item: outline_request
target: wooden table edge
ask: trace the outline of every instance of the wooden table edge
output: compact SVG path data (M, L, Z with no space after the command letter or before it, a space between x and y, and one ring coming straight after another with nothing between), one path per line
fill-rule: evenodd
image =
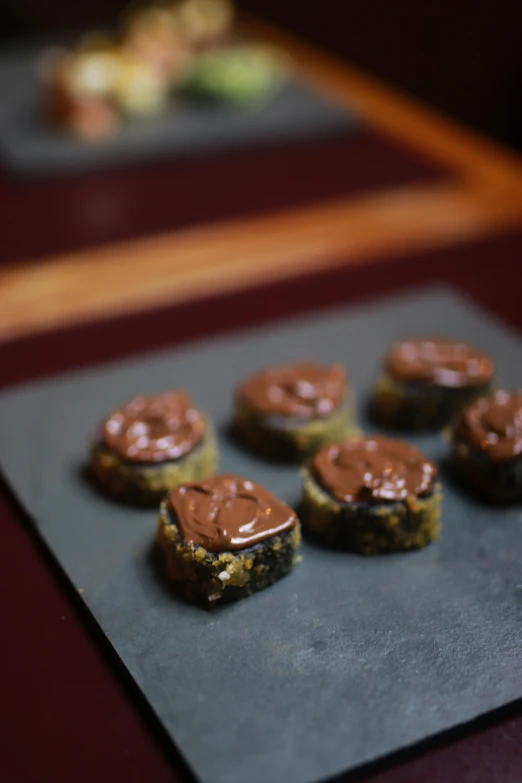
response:
M447 182L379 190L356 198L340 199L253 217L206 225L10 265L0 270L0 341L114 314L127 313L250 285L296 276L313 268L359 263L407 249L416 250L497 233L522 223L522 159L366 75L354 68L259 20L245 19L243 25L252 36L287 48L303 77L334 98L355 108L370 125L451 168Z

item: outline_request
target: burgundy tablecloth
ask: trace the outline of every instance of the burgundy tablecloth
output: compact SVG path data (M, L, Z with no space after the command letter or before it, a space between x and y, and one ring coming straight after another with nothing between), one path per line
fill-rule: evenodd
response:
M136 693L118 672L113 659L84 617L81 607L65 588L61 575L23 521L23 516L5 488L0 492L0 524L3 558L0 573L0 591L4 633L0 653L0 687L4 728L0 765L0 780L22 782L86 783L122 780L133 783L187 780L173 751ZM135 316L116 319L0 345L0 383L4 385L165 345L173 344L342 302L354 302L429 282L446 282L456 286L518 329L522 329L522 309L520 305L522 230L506 237L328 272L315 273L294 282L286 282ZM484 719L473 726L433 742L361 773L361 778L376 783L519 783L522 779L522 708L515 707Z
M449 175L445 168L370 129L360 129L353 132L344 132L315 139L281 143L230 152L103 170L86 174L18 180L0 175L0 202L2 206L2 232L0 242L0 262L59 252L196 224L308 204L326 199L354 195L369 191L442 178Z

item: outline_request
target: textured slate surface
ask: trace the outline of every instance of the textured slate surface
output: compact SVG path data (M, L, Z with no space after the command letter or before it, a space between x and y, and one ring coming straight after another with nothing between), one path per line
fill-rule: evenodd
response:
M520 510L484 507L444 480L443 533L439 542L420 552L369 559L303 546L303 561L294 574L259 595L210 613L181 603L165 587L153 553L155 513L124 509L93 493L80 474L88 436L104 412L134 393L183 386L213 415L221 434L221 469L253 477L290 503L299 497L299 478L296 469L269 466L243 453L225 439L233 386L246 373L263 364L308 357L344 363L358 392L361 408L389 341L408 332L441 332L475 342L496 357L502 382L507 386L522 386L522 345L517 337L451 292L434 290L364 308L342 309L243 334L19 388L0 396L0 460L3 472L86 603L186 759L204 783L265 783L308 783L357 766L462 723L522 696L521 624L520 613L522 543ZM434 460L444 457L445 445L437 436L411 438Z
M355 130L359 124L354 114L298 82L292 81L266 105L243 110L179 99L164 116L143 122L128 123L116 138L100 144L86 144L48 127L43 120L41 110L41 88L35 77L35 65L41 46L12 48L0 56L0 160L9 170L26 173L66 171L142 159L220 150L224 148L267 143L296 138L306 138L331 132Z

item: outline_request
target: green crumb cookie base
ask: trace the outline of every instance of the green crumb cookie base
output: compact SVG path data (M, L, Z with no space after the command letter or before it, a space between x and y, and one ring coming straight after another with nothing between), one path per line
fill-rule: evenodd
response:
M299 521L291 530L273 536L247 549L218 553L214 553L183 539L167 507L167 502L163 501L160 507L157 538L165 556L167 578L186 599L207 607L245 597L265 588L290 573L301 558L297 553L301 538Z
M287 82L286 60L264 48L253 46L236 46L225 50L203 53L197 57L183 85L186 92L193 95L238 106L266 100L274 95Z
M441 488L438 483L429 497L409 502L373 505L355 503L343 504L334 499L319 486L308 469L303 468L303 496L300 508L300 517L303 525L317 541L331 547L366 555L418 549L437 539L441 530L440 517Z
M475 400L481 397L491 395L494 385L490 382L469 388L451 388L414 386L396 381L391 376L384 374L379 379L374 388L371 401L372 417L380 424L389 428L415 431L440 429L446 425L462 410Z
M452 448L449 460L449 466L454 475L473 490L479 496L494 503L503 504L508 504L522 501L522 455L505 462L495 462L489 459L486 454L472 447L464 441L456 439L452 441Z
M100 443L94 444L91 451L90 472L97 484L108 494L125 502L137 505L157 505L165 495L181 483L201 480L215 473L218 460L217 446L213 432L207 427L205 440L185 456L176 460L167 460L158 464L146 463L133 463L121 460L117 454Z
M234 424L234 431L239 441L249 450L269 460L279 461L298 462L311 455L327 443L360 437L361 431L354 425L351 405L343 406L327 417L315 418L298 425L278 426L245 404L238 404Z

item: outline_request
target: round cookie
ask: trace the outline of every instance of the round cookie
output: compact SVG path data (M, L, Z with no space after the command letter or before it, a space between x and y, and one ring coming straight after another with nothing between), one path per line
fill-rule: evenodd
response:
M127 502L146 505L158 503L171 489L183 482L205 478L215 471L217 463L217 448L212 426L205 414L194 406L186 392L173 391L155 396L138 396L109 415L102 423L99 435L92 448L90 466L92 474L100 486L108 493Z
M270 585L290 572L298 560L297 551L300 541L300 525L295 512L254 481L231 475L217 475L203 481L184 484L173 491L161 504L158 528L158 541L165 554L167 577L188 599L209 606L247 596Z
M357 434L353 421L353 405L348 382L343 368L339 364L327 365L314 362L301 362L293 364L272 367L253 374L241 383L236 392L235 432L246 447L266 458L279 461L298 461L313 453L324 444Z
M372 554L413 549L424 546L438 537L440 529L440 486L436 480L438 468L414 447L401 441L377 436L326 445L310 459L303 469L303 496L300 508L302 523L318 541L330 546L364 554Z
M372 397L372 409L375 419L382 425L396 429L417 430L440 429L450 422L455 415L475 399L491 392L493 385L494 364L491 358L466 343L438 337L404 339L393 346L384 361L384 371L375 386Z
M522 500L522 391L510 392L498 389L493 395L478 400L468 407L455 422L451 432L451 450L450 463L454 473L479 494L495 502L508 503Z

